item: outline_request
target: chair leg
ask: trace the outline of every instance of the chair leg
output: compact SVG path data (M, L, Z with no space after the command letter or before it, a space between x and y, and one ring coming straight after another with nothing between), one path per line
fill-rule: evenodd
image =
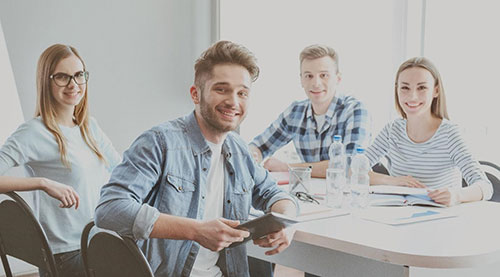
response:
M2 262L3 266L6 276L7 277L13 277L6 255L2 254L1 257Z

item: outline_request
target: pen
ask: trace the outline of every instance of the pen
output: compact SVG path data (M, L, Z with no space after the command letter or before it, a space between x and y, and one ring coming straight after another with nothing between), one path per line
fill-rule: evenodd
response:
M289 184L293 187L290 188L290 191L293 191L299 184L302 185L306 192L306 193L310 193L309 192L308 188L304 185L302 178L292 169L288 163L287 162L287 166L289 170L297 179L297 183L293 184ZM309 168L312 168L312 166L309 166Z

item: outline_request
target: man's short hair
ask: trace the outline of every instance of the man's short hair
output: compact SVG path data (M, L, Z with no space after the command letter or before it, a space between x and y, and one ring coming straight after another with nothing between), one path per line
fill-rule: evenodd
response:
M302 50L299 57L300 61L300 67L305 59L312 60L320 58L327 56L331 57L335 63L337 71L338 73L339 69L339 61L338 56L335 50L329 46L317 44L312 45L308 46Z
M211 77L213 68L217 65L224 64L233 64L240 65L247 69L253 82L258 78L260 70L257 64L257 60L253 54L245 46L228 41L218 41L205 51L201 55L196 61L194 66L195 72L195 85L203 91L204 84L207 79Z

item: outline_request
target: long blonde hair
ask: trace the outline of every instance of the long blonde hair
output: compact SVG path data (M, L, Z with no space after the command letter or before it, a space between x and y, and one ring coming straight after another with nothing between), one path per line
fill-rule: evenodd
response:
M398 84L400 73L405 70L410 68L417 67L425 69L433 76L438 93L437 97L433 98L431 106L431 114L438 118L442 119L444 118L449 119L446 104L446 99L442 80L439 72L435 66L431 61L424 57L414 57L404 62L399 68L396 75L395 86L395 101L396 109L405 120L407 117L406 113L403 110L399 103L398 88Z
M54 136L58 145L61 159L61 161L66 167L71 168L66 156L67 152L66 140L60 129L56 120L57 114L55 106L56 102L52 93L51 82L50 76L53 72L60 61L72 55L76 56L82 62L85 72L85 64L75 48L69 45L55 44L45 50L41 55L38 61L36 81L37 89L37 104L35 113L35 117L41 116L43 122L46 127ZM80 132L85 142L101 161L106 162L104 157L98 148L95 140L92 136L89 130L88 99L87 94L88 87L86 84L84 96L75 108L73 116L75 123L79 126Z

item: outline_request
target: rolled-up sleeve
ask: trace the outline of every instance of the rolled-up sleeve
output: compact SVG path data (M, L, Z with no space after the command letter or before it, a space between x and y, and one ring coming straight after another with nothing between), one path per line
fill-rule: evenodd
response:
M124 154L123 161L113 171L109 183L103 186L99 203L96 209L96 223L98 227L109 229L115 231L121 235L130 236L136 239L148 239L154 225L160 214L157 209L145 203L145 199L150 193L159 181L161 174L161 170L164 159L164 139L162 133L154 130L150 130L141 135Z
M254 178L255 184L252 195L252 204L255 209L266 211L270 211L273 204L279 200L288 199L295 203L291 196L277 185L276 181L272 178L268 171L262 167L254 163L254 170L255 168Z

